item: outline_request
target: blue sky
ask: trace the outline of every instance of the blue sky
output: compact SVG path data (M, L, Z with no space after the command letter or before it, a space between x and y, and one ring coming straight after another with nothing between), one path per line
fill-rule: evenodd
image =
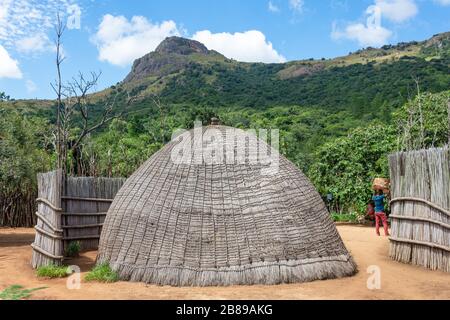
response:
M450 31L450 0L244 0L215 1L211 0L166 0L162 1L126 0L0 0L0 89L15 98L54 98L50 84L55 78L53 32L56 12L62 12L68 27L63 40L66 59L63 66L64 78L68 80L79 72L102 71L99 90L121 81L129 72L133 60L154 49L166 36L177 35L195 39L231 58L242 61L281 62L309 58L330 58L343 55L362 47L375 46L403 41L424 40L437 33Z

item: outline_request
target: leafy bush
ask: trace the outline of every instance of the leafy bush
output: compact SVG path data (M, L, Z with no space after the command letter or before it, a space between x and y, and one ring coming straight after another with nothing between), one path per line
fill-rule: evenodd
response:
M11 111L0 107L0 209L0 226L17 227L33 226L33 216L35 209L33 201L36 197L37 184L36 179L37 173L42 172L46 172L51 166L51 157L47 151L46 137L50 135L50 133L48 121L35 117L29 117L20 113L15 110Z
M355 213L341 214L337 213L333 213L331 214L333 221L338 222L348 222L355 223L359 222L359 216Z
M361 213L365 211L367 203L371 198L372 192L371 186L374 178L379 177L389 178L388 162L387 155L395 150L395 131L392 127L384 125L374 125L353 130L347 137L337 139L320 147L316 157L316 161L311 167L309 173L310 177L321 194L333 194L334 198L331 203L333 210L340 213L347 212L356 212Z
M17 285L13 285L9 287L0 292L0 299L3 300L20 300L25 299L30 297L32 292L39 290L41 290L46 288L48 287L42 287L30 289L24 289L23 286Z
M81 251L81 245L79 241L73 241L75 242L70 242L66 250L66 256L71 257L76 257L78 256L80 251Z
M389 178L388 161L388 154L402 149L407 150L446 145L448 138L448 108L447 104L450 99L450 91L435 94L425 93L420 94L397 111L393 113L393 121L396 125L382 124L375 124L355 129L345 137L338 138L319 147L315 155L315 160L309 171L309 176L322 194L332 193L335 197L331 204L333 209L339 213L351 211L363 213L372 193L371 184L375 177Z
M438 94L423 93L416 96L416 98L406 104L394 113L394 117L398 131L398 136L401 144L400 147L404 150L412 150L443 146L448 143L449 122L448 121L448 103L450 100L450 91L445 91Z
M108 263L104 263L94 267L86 276L85 279L87 281L93 281L104 282L108 283L117 282L119 279L119 275L114 271L111 268Z
M38 277L57 278L62 278L66 277L71 273L69 272L68 271L68 267L66 266L49 265L47 266L42 266L38 268L36 272Z

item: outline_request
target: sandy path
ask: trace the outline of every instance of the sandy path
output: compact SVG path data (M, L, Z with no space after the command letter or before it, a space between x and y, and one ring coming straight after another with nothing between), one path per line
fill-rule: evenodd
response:
M66 285L66 279L48 280L37 278L29 264L31 249L29 245L34 240L34 233L32 229L0 229L0 290L15 283L28 288L47 286L48 288L34 293L32 298L37 299L385 299L450 299L450 275L439 271L431 271L419 267L393 262L388 257L388 239L384 237L376 237L372 228L349 226L339 226L338 229L347 247L351 252L357 262L360 272L355 276L350 278L311 282L313 283L272 286L240 286L220 288L183 288L161 287L139 283L120 282L112 284L82 283L80 290L67 290ZM368 290L366 284L369 275L366 271L369 265L378 265L381 269L381 290ZM79 259L67 263L79 265L84 273L92 267L96 252L88 252Z

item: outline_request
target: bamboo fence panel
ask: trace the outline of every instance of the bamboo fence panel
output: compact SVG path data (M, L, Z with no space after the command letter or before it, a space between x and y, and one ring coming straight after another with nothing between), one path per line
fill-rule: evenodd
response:
M54 264L59 265L62 263L63 255L62 233L61 224L61 190L62 174L61 170L56 170L48 173L38 174L38 179L37 219L37 223L35 227L36 233L35 240L32 246L33 250L32 257L32 266L36 268L43 265Z
M3 192L0 192L0 227L8 227L12 228L21 227L31 227L35 226L37 222L37 218L35 214L36 210L36 206L37 190L32 189L28 190L11 190Z
M33 244L32 265L35 269L40 266L52 264L61 265L64 259L68 245L73 241L79 241L82 250L97 249L103 223L110 205L113 199L125 180L120 178L68 177L64 180L60 169L59 170L38 175L38 208L35 240Z
M64 184L64 195L62 199L63 214L64 244L65 249L73 241L79 241L82 250L86 250L97 249L103 223L110 205L113 199L125 180L120 178L105 178L83 177L67 177Z
M391 190L392 194L391 209L392 226L391 230L390 257L397 261L419 265L434 270L439 270L450 272L450 164L449 147L407 152L402 152L394 154L389 157L391 180Z

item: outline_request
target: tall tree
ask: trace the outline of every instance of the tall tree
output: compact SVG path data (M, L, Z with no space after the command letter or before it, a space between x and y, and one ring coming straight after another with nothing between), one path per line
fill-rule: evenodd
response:
M10 97L5 94L5 92L0 92L0 102L2 101L6 101L10 100Z
M139 96L131 97L128 93L121 90L113 90L110 97L104 101L100 100L96 101L95 103L91 101L93 90L97 85L102 72L91 72L89 78L80 72L77 77L73 77L71 81L64 83L62 77L62 65L65 59L62 50L62 40L65 30L65 25L62 20L60 14L57 15L57 24L55 28L56 39L55 43L56 47L56 60L57 78L55 82L51 84L57 98L57 104L56 117L57 119L56 146L58 158L57 164L58 168L61 168L64 174L68 174L68 169L67 164L69 156L80 154L79 149L84 139L91 133L102 127L114 119L121 117L127 110L131 103L139 98ZM94 108L100 111L101 117L92 117L90 110ZM122 103L120 110L117 107L119 102Z

